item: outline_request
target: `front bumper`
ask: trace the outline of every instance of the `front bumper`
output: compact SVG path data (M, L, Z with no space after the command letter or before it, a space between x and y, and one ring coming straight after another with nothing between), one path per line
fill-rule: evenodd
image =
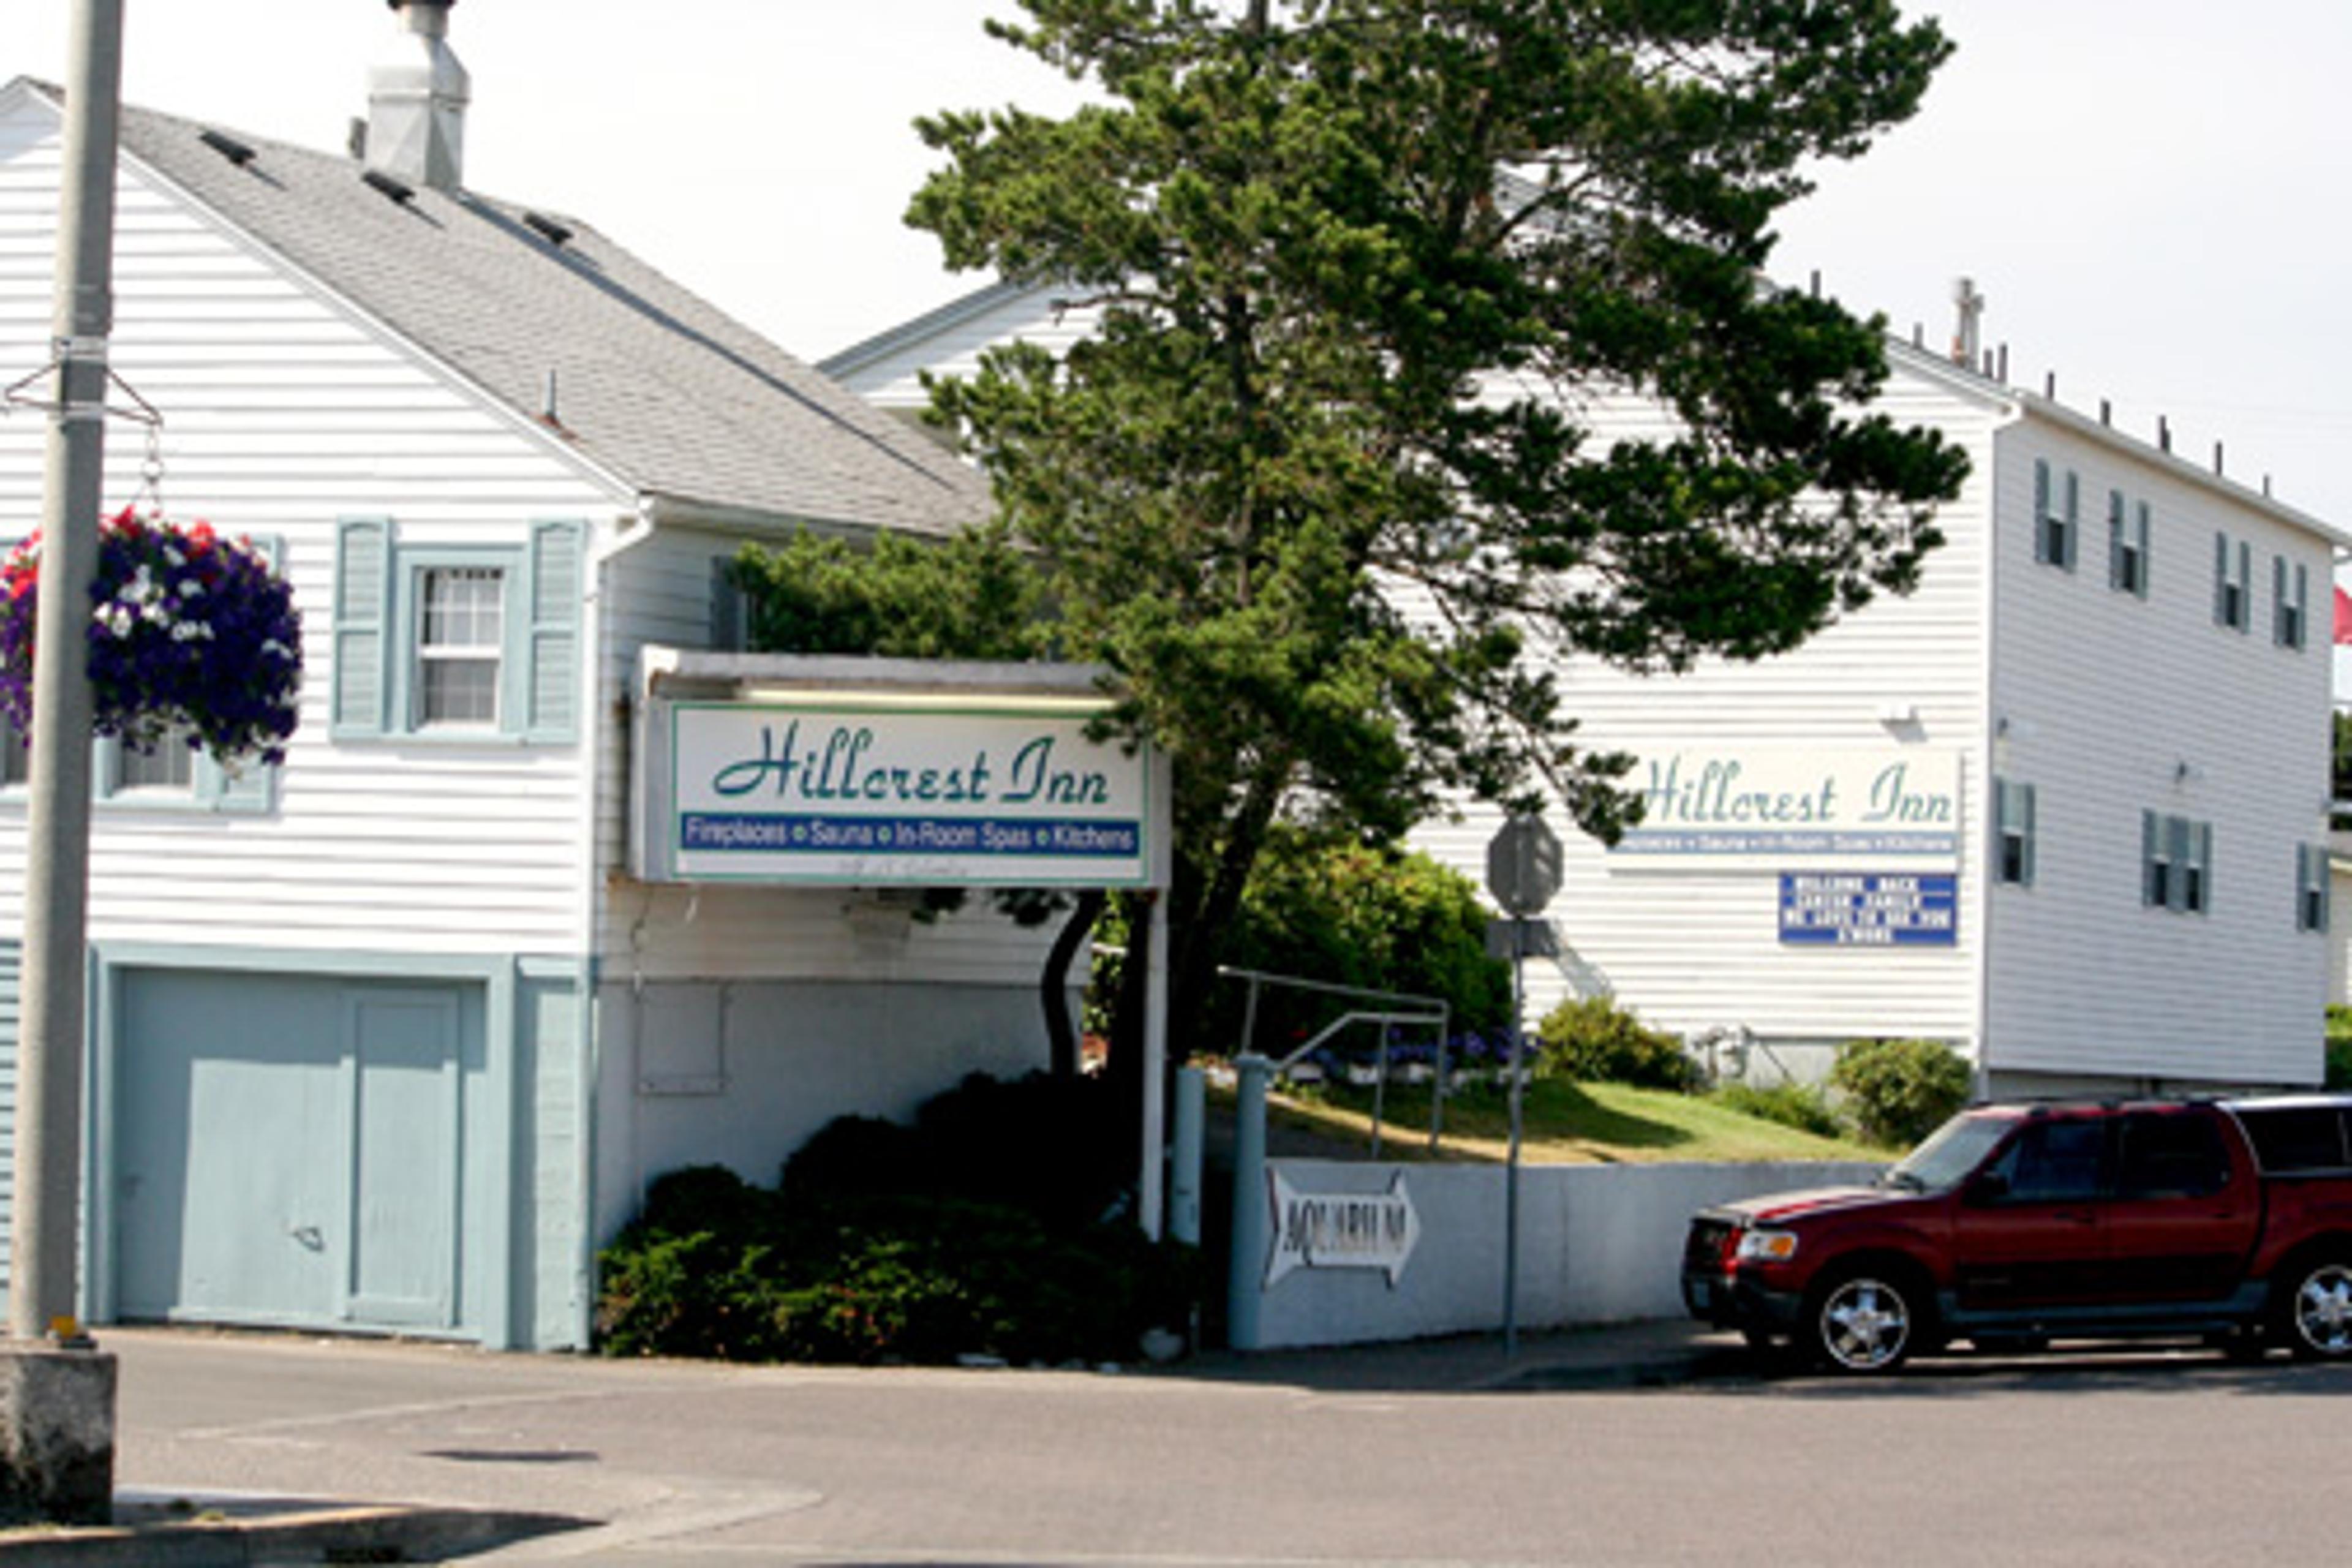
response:
M1801 1317L1801 1297L1798 1292L1773 1289L1748 1278L1720 1273L1685 1271L1681 1279L1683 1300L1691 1316L1714 1327L1782 1335L1793 1331Z
M1736 1217L1709 1210L1694 1216L1685 1242L1681 1270L1681 1289L1685 1307L1692 1317L1717 1327L1775 1334L1789 1333L1798 1322L1801 1302L1801 1292L1767 1284L1755 1270L1726 1267L1741 1226Z

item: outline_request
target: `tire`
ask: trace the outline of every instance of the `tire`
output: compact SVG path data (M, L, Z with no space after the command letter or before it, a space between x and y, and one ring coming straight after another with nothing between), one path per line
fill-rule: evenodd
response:
M2294 1266L2284 1277L2285 1289L2275 1304L2273 1337L2288 1347L2297 1359L2340 1361L2352 1358L2352 1256L2333 1253L2310 1258Z
M1822 1282L1809 1300L1803 1330L1811 1353L1832 1371L1850 1376L1892 1373L1915 1351L1926 1349L1930 1339L1923 1295L1904 1274L1864 1267L1842 1272Z

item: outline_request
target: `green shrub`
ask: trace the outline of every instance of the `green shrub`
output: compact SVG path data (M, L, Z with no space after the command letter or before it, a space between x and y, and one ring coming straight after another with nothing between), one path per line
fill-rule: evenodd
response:
M1220 950L1221 961L1234 967L1446 1002L1454 1031L1502 1027L1511 1006L1509 966L1486 952L1488 916L1472 879L1428 857L1319 837L1296 826L1279 826L1255 867L1242 905ZM1353 1003L1269 986L1260 994L1254 1041L1260 1050L1279 1055L1333 1020ZM1239 1046L1246 1002L1243 985L1217 986L1189 1048L1226 1055ZM1368 1049L1370 1032L1364 1030L1338 1043Z
M1675 1090L1689 1090L1697 1082L1697 1068L1675 1035L1644 1026L1631 1010L1619 1007L1610 996L1594 996L1563 1002L1548 1014L1538 1026L1536 1069L1542 1076Z
M1786 1082L1767 1087L1738 1083L1727 1084L1716 1090L1713 1098L1727 1108L1739 1113L1828 1138L1841 1137L1844 1130L1821 1089L1812 1085Z
M1057 1086L1041 1077L1007 1084L976 1077L924 1104L911 1128L866 1118L837 1118L789 1160L777 1190L758 1189L722 1167L698 1165L667 1173L649 1187L645 1212L603 1252L596 1342L607 1354L710 1356L740 1361L945 1362L973 1353L1023 1362L1129 1359L1144 1329L1184 1323L1199 1293L1193 1248L1148 1241L1130 1219L1108 1219L1103 1163L1087 1152L1123 1122L1089 1100L1108 1091L1093 1083Z
M2352 1006L2332 1004L2326 1007L2325 1046L2325 1087L2331 1090L2352 1089Z
M1967 1104L1972 1087L1972 1071L1968 1061L1942 1042L1920 1039L1874 1039L1853 1041L1841 1047L1829 1081L1847 1097L1849 1113L1864 1139L1884 1147L1899 1148L1915 1145Z

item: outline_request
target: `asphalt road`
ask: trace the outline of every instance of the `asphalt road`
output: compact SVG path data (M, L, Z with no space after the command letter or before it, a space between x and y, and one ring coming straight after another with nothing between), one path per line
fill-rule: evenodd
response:
M551 1510L604 1521L474 1561L579 1564L1098 1565L1123 1568L1723 1564L2339 1564L2352 1487L2336 1450L2352 1368L2238 1367L2200 1353L2055 1355L2005 1363L1955 1358L1869 1384L1738 1373L1636 1389L1569 1371L1515 1376L1487 1343L1423 1352L1201 1363L1166 1373L751 1369L506 1356L428 1347L114 1331L105 1343L122 1362L118 1476L123 1486L206 1497L234 1490Z

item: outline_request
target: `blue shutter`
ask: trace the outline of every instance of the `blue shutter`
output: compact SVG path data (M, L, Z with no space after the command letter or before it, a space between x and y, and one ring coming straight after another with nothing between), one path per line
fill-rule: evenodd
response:
M531 530L525 584L528 624L526 667L522 674L524 700L523 729L528 741L556 742L575 740L580 731L582 571L586 530L577 521L535 522Z
M2108 510L2109 531L2109 580L2111 587L2121 588L2127 584L2126 516L2127 510L2123 491L2111 489Z
M2142 882L2143 906L2154 907L2164 901L2159 893L2156 871L2163 854L2162 830L2158 814L2149 810L2143 810Z
M2035 560L2047 563L2051 560L2049 520L2052 505L2050 468L2046 460L2036 458L2034 466L2033 521L2032 525Z
M2151 526L2149 503L2138 502L2136 510L2136 530L2139 561L2139 567L2135 592L2143 600L2147 599L2152 571Z
M2235 580L2239 590L2239 613L2237 626L2242 633L2250 635L2252 617L2252 604L2251 543L2241 540L2238 545Z
M2057 563L2069 572L2074 571L2076 563L2080 531L2079 522L2079 478L2071 468L2065 475L2063 530L2059 542L2059 559Z
M347 519L339 523L332 628L334 668L331 733L338 738L380 736L386 729L386 701L391 683L392 522L387 519Z
M2289 608L2287 563L2284 556L2273 555L2273 637L2274 646L2290 646Z
M2016 786L2020 796L2021 816L2019 826L2021 836L2021 885L2032 887L2035 881L2036 846L2038 835L2036 818L2037 789L2032 784Z

